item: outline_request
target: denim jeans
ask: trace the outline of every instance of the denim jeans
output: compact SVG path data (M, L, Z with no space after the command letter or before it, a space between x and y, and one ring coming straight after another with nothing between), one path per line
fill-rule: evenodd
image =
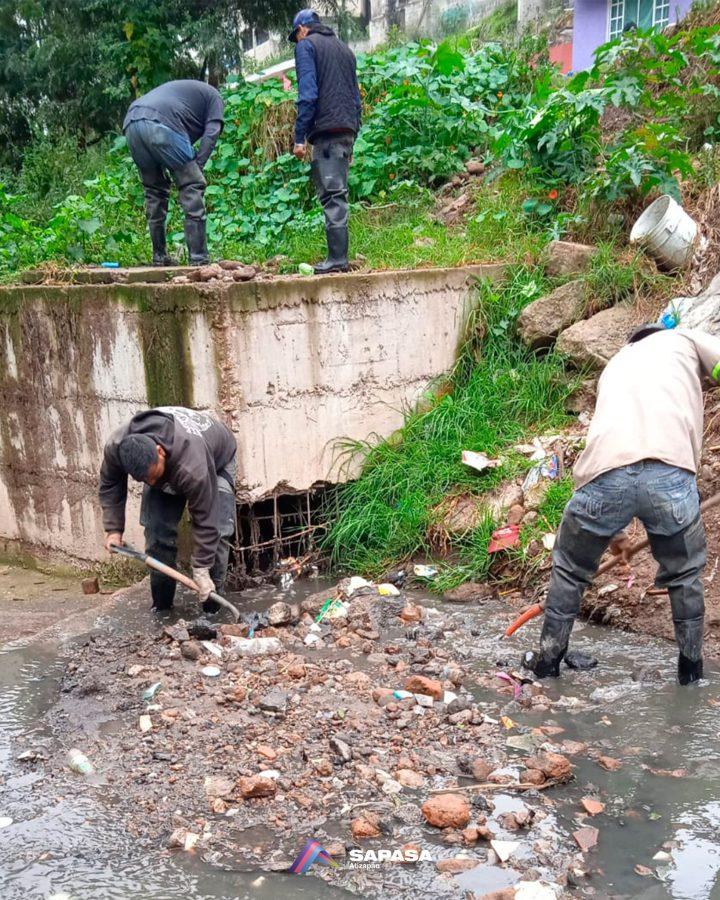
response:
M176 563L178 528L186 503L184 496L146 485L143 493L140 520L145 529L145 541L146 553L173 567ZM235 531L236 512L235 501L235 481L238 470L235 456L225 469L217 475L219 516L218 526L220 537L213 565L209 572L218 593L222 595L227 574L231 539ZM153 607L160 609L166 609L172 606L177 582L151 569L150 579Z
M579 611L583 593L595 576L601 557L612 537L637 517L645 526L653 555L658 564L655 585L668 590L678 648L684 656L693 661L701 659L704 615L704 600L701 574L706 562L706 546L694 473L654 460L645 460L606 472L576 491L566 507L553 551L553 565L540 648L542 659L561 658L565 654L572 626Z
M187 219L205 220L204 194L206 183L202 170L195 161L195 153L187 137L157 122L149 120L135 120L127 126L125 133L130 153L139 171L145 194L147 220L152 233L153 226L164 229L167 216L171 183L168 170L178 188L178 199Z

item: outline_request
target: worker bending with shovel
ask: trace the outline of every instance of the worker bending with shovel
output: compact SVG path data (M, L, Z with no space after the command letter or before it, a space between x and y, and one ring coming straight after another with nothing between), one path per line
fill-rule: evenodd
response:
M703 428L702 380L706 375L717 381L720 370L720 339L698 330L666 330L657 325L645 325L635 330L628 342L610 361L599 380L595 413L590 425L586 445L574 468L575 492L566 507L553 551L553 564L538 655L529 654L526 664L538 677L557 676L585 590L594 579L601 557L612 541L611 552L621 556L628 547L623 529L636 517L645 525L653 555L658 564L655 586L668 590L679 654L678 681L684 685L702 678L704 602L701 574L706 562L706 545L695 475L700 457Z
M192 526L192 576L206 612L213 612L218 608L214 600L208 599L213 592L222 593L227 572L231 537L235 529L236 441L231 431L211 415L180 407L160 407L137 414L111 435L105 446L100 476L99 497L102 508L106 550L123 543L128 476L144 484L140 520L145 529L146 553L170 566L175 567L179 521L187 504ZM172 607L177 582L158 571L152 571L150 577L153 609L166 610Z

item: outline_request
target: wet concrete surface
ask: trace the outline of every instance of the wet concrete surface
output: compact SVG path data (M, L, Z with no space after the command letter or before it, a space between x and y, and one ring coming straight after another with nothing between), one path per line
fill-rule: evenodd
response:
M566 886L560 896L675 898L703 900L720 896L720 677L713 667L702 684L689 689L675 685L675 653L673 645L596 626L578 625L573 645L600 657L600 666L591 672L565 672L546 689L554 704L548 713L526 709L489 687L485 674L493 671L497 657L518 657L520 649L538 638L537 622L512 643L498 643L497 637L513 614L500 603L491 601L478 606L441 606L442 616L456 628L448 634L465 665L479 676L474 697L490 716L503 712L519 725L509 735L543 725L564 729L553 740L586 743L587 750L569 756L576 767L574 783L547 791L555 805L545 824L549 839L566 841L579 824L591 824L600 830L598 847L586 854L578 887ZM66 772L18 761L18 754L31 748L51 759L58 737L49 725L66 663L73 658L80 633L89 626L77 618L77 636L70 630L32 642L16 641L0 649L0 816L14 820L0 831L0 879L2 900L45 898L64 892L77 900L194 898L337 897L349 895L333 884L333 871L302 877L273 872L224 870L194 854L171 852L160 845L153 849L129 834L119 810L108 804L101 777L94 786L75 790ZM418 863L411 877L417 897L481 895L512 879L512 867L481 865L439 885L434 863ZM114 600L111 611L92 623L96 633L122 636L133 631L159 629L141 589ZM578 820L580 797L593 795L605 804L605 811L591 820ZM495 819L519 803L516 793L494 792ZM274 590L240 595L241 604L264 606L276 599ZM606 772L589 754L611 755L622 763L617 771ZM99 715L90 728L113 729L118 724ZM398 865L388 864L387 882L392 885ZM318 587L294 585L290 597ZM511 760L522 761L526 753L509 749ZM652 873L643 877L633 871L639 863ZM667 852L669 860L652 860L658 851ZM386 896L400 896L390 887Z

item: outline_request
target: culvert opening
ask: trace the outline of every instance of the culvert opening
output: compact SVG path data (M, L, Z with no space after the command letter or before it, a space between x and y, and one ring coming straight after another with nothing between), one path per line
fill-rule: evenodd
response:
M336 486L321 482L305 492L282 493L278 491L267 497L253 503L239 504L237 510L237 525L230 577L232 586L238 589L262 582L294 578L311 571L317 571L323 567L322 555L318 548L318 540L325 528L320 516Z

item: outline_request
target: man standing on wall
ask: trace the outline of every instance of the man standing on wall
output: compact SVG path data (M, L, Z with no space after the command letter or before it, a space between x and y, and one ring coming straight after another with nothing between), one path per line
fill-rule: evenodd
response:
M159 407L138 414L111 435L105 446L100 476L99 494L106 534L105 548L123 544L128 475L144 484L140 520L145 529L146 552L167 565L175 566L179 522L187 503L192 525L192 576L200 589L200 597L207 612L216 611L216 604L207 598L214 591L222 593L227 572L231 537L235 528L236 442L231 430L208 414L180 407ZM150 580L154 610L169 609L173 604L176 582L165 575L152 570Z
M218 91L207 83L195 80L177 80L168 82L152 90L132 103L124 120L123 129L131 156L138 168L145 194L146 212L152 247L152 265L159 266L178 264L167 255L166 236L166 222L171 181L168 172L178 188L180 204L185 214L184 230L190 265L208 264L204 194L206 186L203 169L213 150L223 126L223 102ZM197 153L192 147L199 139L200 143Z
M331 28L322 24L317 13L311 9L303 9L295 16L289 41L296 43L295 58L298 87L297 117L295 128L294 155L301 160L305 158L306 142L312 145L312 175L317 194L324 211L328 254L326 259L314 267L317 275L348 270L348 173L355 138L360 128L361 105L354 53L335 35Z

